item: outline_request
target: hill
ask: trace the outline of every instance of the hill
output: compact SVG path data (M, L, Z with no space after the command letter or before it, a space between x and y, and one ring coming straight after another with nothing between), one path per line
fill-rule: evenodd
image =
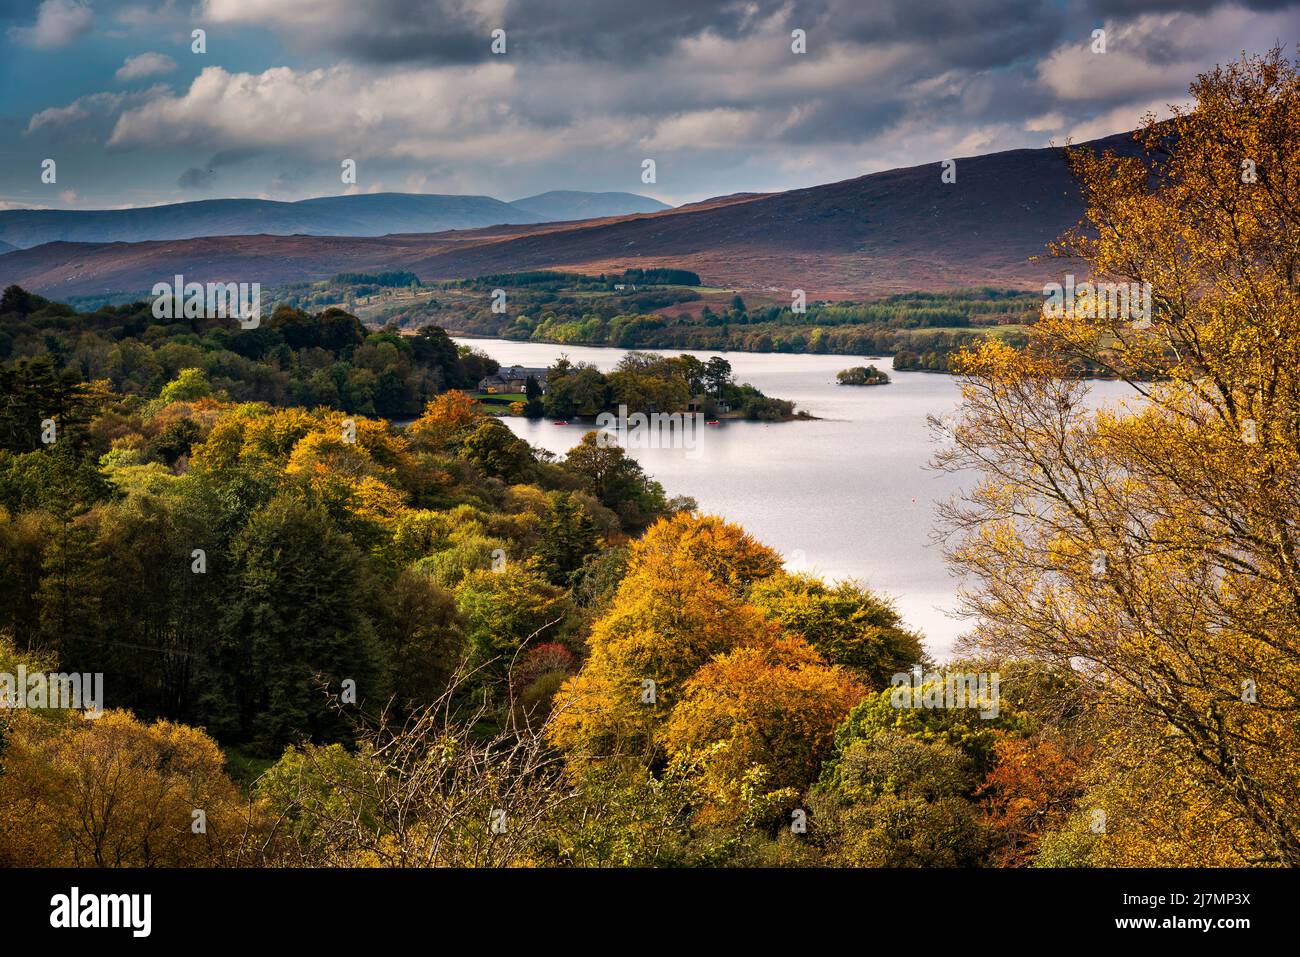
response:
M958 159L956 184L942 184L937 163L875 173L836 183L771 194L740 194L658 212L565 223L519 224L450 232L376 237L242 236L127 244L53 243L0 258L0 285L16 282L33 291L68 296L142 291L177 272L197 281L260 281L264 286L324 278L345 270L404 269L427 281L552 268L596 273L661 266L694 270L710 285L769 291L804 289L809 297L834 298L984 286L1029 289L1060 269L1060 264L1029 261L1082 214L1079 193L1059 149L1024 149ZM1132 152L1135 148L1125 133L1086 145Z
M655 200L629 193L590 193L579 191L554 191L508 203L486 196L391 193L344 195L285 202L256 199L217 199L129 209L99 210L14 209L0 212L0 252L55 242L138 242L218 236L257 235L378 236L399 233L428 233L510 224L564 221L658 211L671 208Z
M181 239L218 235L280 234L333 235L382 235L388 233L433 232L507 223L539 222L542 218L490 197L425 194L380 193L337 196L288 202L253 199L219 199L118 210L13 210L0 212L0 239L21 249L56 241L87 242L134 242Z
M535 215L544 221L559 222L627 215L633 213L651 213L673 208L652 198L624 192L605 192L597 193L567 190L555 190L512 201L510 205Z

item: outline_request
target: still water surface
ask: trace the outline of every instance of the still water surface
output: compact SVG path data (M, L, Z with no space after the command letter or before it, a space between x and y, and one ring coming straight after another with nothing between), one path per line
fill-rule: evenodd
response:
M784 556L788 564L833 579L852 578L892 598L907 624L924 634L929 652L942 660L968 624L953 617L958 581L951 576L939 548L930 542L936 503L960 490L962 479L926 468L935 450L925 417L955 413L959 399L956 380L947 375L893 370L890 358L727 352L737 382L749 382L768 395L790 400L820 420L780 423L726 422L703 430L696 449L630 449L630 453L672 495L691 495L703 510L738 523ZM461 339L505 365L549 366L561 355L610 371L624 354L624 350L483 339ZM528 442L563 456L594 425L508 418L503 421ZM846 387L835 384L835 373L845 367L872 363L891 372L891 384L877 387ZM1093 398L1104 402L1129 392L1122 382L1093 382ZM646 350L674 356L683 350ZM703 361L716 353L694 352Z

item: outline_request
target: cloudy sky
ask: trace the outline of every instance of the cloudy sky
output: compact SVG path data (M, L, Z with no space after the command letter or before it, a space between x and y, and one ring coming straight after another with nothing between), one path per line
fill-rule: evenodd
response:
M1144 112L1182 101L1193 74L1241 53L1300 42L1299 0L739 0L0 0L0 207L108 208L231 196L294 199L356 190L486 194L509 200L550 189L628 190L679 203L732 192L788 189L949 157L1090 138L1131 128ZM356 186L340 182L345 158L357 162ZM57 183L41 182L41 163L56 160ZM645 158L656 160L656 184L640 181ZM1106 53L1091 51L1097 28L1106 30ZM505 30L505 54L492 52L492 34ZM806 53L792 52L794 30L806 34ZM195 29L206 31L206 52L193 52Z

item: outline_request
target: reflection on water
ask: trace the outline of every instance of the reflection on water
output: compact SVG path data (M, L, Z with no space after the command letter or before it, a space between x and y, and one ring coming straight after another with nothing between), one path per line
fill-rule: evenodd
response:
M694 496L703 510L735 521L785 556L788 566L806 569L829 579L854 578L893 599L908 625L922 632L932 655L944 658L966 624L951 617L957 584L930 538L936 503L959 489L957 477L926 469L934 450L925 417L954 412L959 398L955 379L941 374L890 371L892 382L886 386L848 387L835 384L835 372L862 363L858 357L726 352L738 382L749 382L770 396L791 400L821 420L769 424L728 421L702 430L696 450L644 448L629 451L669 493ZM623 350L481 339L457 341L472 345L504 364L547 366L562 354L609 371L620 360ZM594 425L506 418L511 429L533 444L563 456ZM1094 383L1098 399L1121 395L1128 389L1121 383ZM673 355L682 350L651 350ZM884 369L889 359L874 359Z

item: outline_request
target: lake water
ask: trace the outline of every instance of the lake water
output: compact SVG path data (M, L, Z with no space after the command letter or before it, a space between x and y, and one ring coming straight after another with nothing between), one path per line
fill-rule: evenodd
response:
M926 468L935 450L925 417L955 412L959 398L956 380L947 375L893 370L890 358L727 352L735 378L818 416L820 421L761 423L727 421L701 431L696 449L632 449L628 451L671 494L691 495L703 510L736 522L784 556L788 565L832 579L851 578L892 599L908 625L924 634L929 653L942 660L968 624L953 617L957 584L930 538L937 503L960 490L960 478ZM562 354L609 371L617 364L625 350L483 339L459 339L506 365L549 366ZM521 438L561 456L594 427L591 423L557 424L512 417L503 419ZM835 384L836 371L864 363L891 370L889 386L847 387ZM1121 382L1093 382L1094 398L1104 401L1129 391ZM647 350L675 356L683 350ZM717 353L694 352L701 360Z

